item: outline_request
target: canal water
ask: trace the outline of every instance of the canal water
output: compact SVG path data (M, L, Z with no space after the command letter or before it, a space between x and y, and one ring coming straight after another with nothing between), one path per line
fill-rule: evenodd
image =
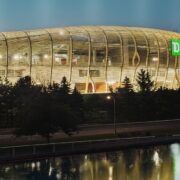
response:
M45 160L20 163L8 164L0 165L0 180L180 180L180 144L172 144L170 145L160 146L148 148L130 149L126 149L115 152L111 152L92 154L77 155L44 159Z

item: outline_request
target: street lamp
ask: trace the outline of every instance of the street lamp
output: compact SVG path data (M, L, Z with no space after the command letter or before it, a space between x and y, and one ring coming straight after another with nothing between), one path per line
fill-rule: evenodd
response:
M117 133L116 130L116 100L114 96L112 95L108 95L106 98L109 100L113 99L113 116L114 130L114 135L118 134Z

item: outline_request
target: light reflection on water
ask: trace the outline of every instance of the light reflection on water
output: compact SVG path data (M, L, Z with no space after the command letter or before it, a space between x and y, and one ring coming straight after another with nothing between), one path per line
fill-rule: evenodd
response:
M83 155L69 156L65 157L51 158L45 160L34 162L30 162L4 165L0 165L0 180L48 180L46 179L55 180L120 180L180 180L180 144L173 144L169 146L162 146L150 148L142 149L128 149L116 152L99 153L95 154Z

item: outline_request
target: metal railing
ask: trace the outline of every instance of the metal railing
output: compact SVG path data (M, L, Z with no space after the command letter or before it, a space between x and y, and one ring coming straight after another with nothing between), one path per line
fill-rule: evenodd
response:
M14 146L0 147L0 161L4 159L8 159L26 157L41 156L45 155L44 156L56 154L68 154L76 152L83 151L87 149L90 150L94 148L97 145L101 144L102 148L104 145L107 146L107 143L114 144L120 141L123 142L137 140L135 141L143 140L147 139L146 140L154 138L154 136L150 136L146 137L142 137L126 138L118 138L120 137L108 139L93 140L75 141L70 142L50 143L26 145Z
M118 138L120 137L108 139L94 140L79 141L67 142L54 143L44 144L36 144L30 145L14 146L0 147L0 163L15 160L23 160L37 158L41 158L50 157L58 155L67 155L77 153L93 152L98 151L109 150L115 148L137 146L147 145L147 144L151 145L161 143L167 143L180 142L180 135L176 134L176 135L165 137L148 136L142 137L138 137Z

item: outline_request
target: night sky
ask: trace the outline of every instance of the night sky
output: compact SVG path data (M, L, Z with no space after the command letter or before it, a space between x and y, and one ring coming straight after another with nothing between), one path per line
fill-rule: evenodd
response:
M50 27L70 26L77 25L123 25L130 26L149 27L180 31L180 0L0 0L0 31L9 31L31 29Z

